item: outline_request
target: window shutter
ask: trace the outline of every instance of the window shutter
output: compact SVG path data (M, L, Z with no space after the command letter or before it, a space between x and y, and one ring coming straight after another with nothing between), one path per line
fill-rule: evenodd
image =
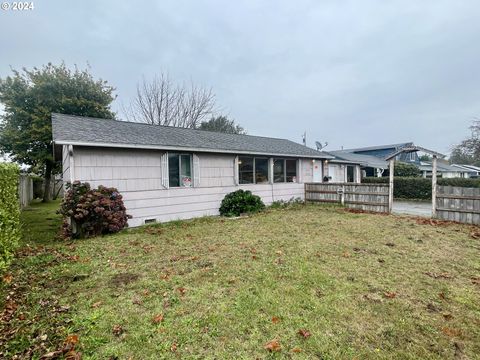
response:
M239 184L239 158L237 155L234 160L234 183L237 187Z
M169 188L169 178L168 159L168 154L167 152L161 155L161 182L163 187L167 189Z
M200 185L200 162L199 157L195 154L193 154L193 187L199 187Z

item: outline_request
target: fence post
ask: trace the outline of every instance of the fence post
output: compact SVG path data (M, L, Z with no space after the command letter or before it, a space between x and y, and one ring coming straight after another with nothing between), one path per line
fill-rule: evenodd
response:
M436 208L437 188L437 156L433 154L432 169L432 217L435 218L436 216Z
M388 212L391 213L393 208L394 182L394 164L395 158L391 158L389 164L389 195Z

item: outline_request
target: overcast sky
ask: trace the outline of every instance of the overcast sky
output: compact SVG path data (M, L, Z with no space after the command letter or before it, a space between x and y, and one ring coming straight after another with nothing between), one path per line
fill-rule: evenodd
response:
M330 142L326 150L409 141L443 152L468 135L468 127L474 117L480 117L480 4L479 0L323 1L316 0L228 1L179 0L165 1L36 1L34 10L19 12L0 10L0 78L10 75L10 66L15 68L39 66L48 62L84 66L89 63L95 76L105 79L117 88L118 97L114 106L118 112L122 103L128 103L134 95L136 84L144 74L147 78L164 71L177 81L190 81L212 88L223 111L247 129L249 134L286 138L299 142L305 129L309 145L313 147L315 140Z

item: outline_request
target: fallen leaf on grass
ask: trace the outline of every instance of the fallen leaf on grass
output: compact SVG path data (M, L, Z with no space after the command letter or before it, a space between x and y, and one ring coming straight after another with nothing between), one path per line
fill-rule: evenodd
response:
M272 352L277 352L281 351L281 346L279 342L279 341L274 339L270 341L265 344L264 349L269 351Z
M301 349L297 347L293 348L291 351L294 353L298 353L302 352L302 349Z
M425 272L425 275L429 276L436 279L441 278L447 279L451 278L451 275L445 272L441 273Z
M479 285L480 285L480 276L473 276L475 277L471 277L472 284Z
M65 339L65 344L69 344L74 345L78 343L79 339L78 335L72 334L74 335L71 335L67 336L66 341Z
M163 321L164 319L164 318L163 314L157 314L157 315L153 317L152 322L155 324L157 324Z
M174 342L171 346L170 350L173 352L176 352L177 350L177 344L175 343Z
M453 315L450 313L444 313L443 316L445 320L449 320L453 319Z
M311 334L308 330L304 329L299 329L297 333L304 338L305 338L305 339L310 337L311 335Z
M114 325L112 329L112 333L116 336L120 336L124 331L122 326L118 324L117 324L115 325Z
M18 315L18 319L22 321L26 319L26 316L22 313Z
M13 278L14 277L10 274L5 274L2 279L3 279L3 282L7 283L5 284L10 284L12 282Z
M67 360L80 360L81 358L81 353L79 352L73 351L75 350L69 350L65 355L64 359Z
M102 305L102 301L98 301L98 302L93 303L91 307L93 308L97 308L101 306Z
M177 289L177 290L181 296L184 296L187 290L186 288L182 287L178 288Z
M347 251L344 251L342 255L343 257L348 258L352 255Z
M461 330L448 327L444 327L441 329L444 334L450 337L456 337L461 335Z
M474 239L480 239L480 231L475 231L471 232L470 236Z
M394 292L386 292L383 294L385 298L387 298L391 299L395 298L397 294Z
M279 317L273 316L271 320L272 322L272 323L276 324L276 323L280 322L280 318Z

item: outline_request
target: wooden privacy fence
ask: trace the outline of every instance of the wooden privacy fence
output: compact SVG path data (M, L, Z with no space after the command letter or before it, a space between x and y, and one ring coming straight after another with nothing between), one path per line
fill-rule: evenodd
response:
M436 209L436 213L435 217L439 219L479 225L480 223L480 188L471 188L447 186L437 186L437 191L435 205Z
M389 212L389 184L368 184L328 183L305 183L305 202L334 203L339 203L351 208L367 211L382 212Z
M29 205L30 203L33 199L33 182L32 178L26 175L20 175L19 180L18 190L20 207L23 208Z

